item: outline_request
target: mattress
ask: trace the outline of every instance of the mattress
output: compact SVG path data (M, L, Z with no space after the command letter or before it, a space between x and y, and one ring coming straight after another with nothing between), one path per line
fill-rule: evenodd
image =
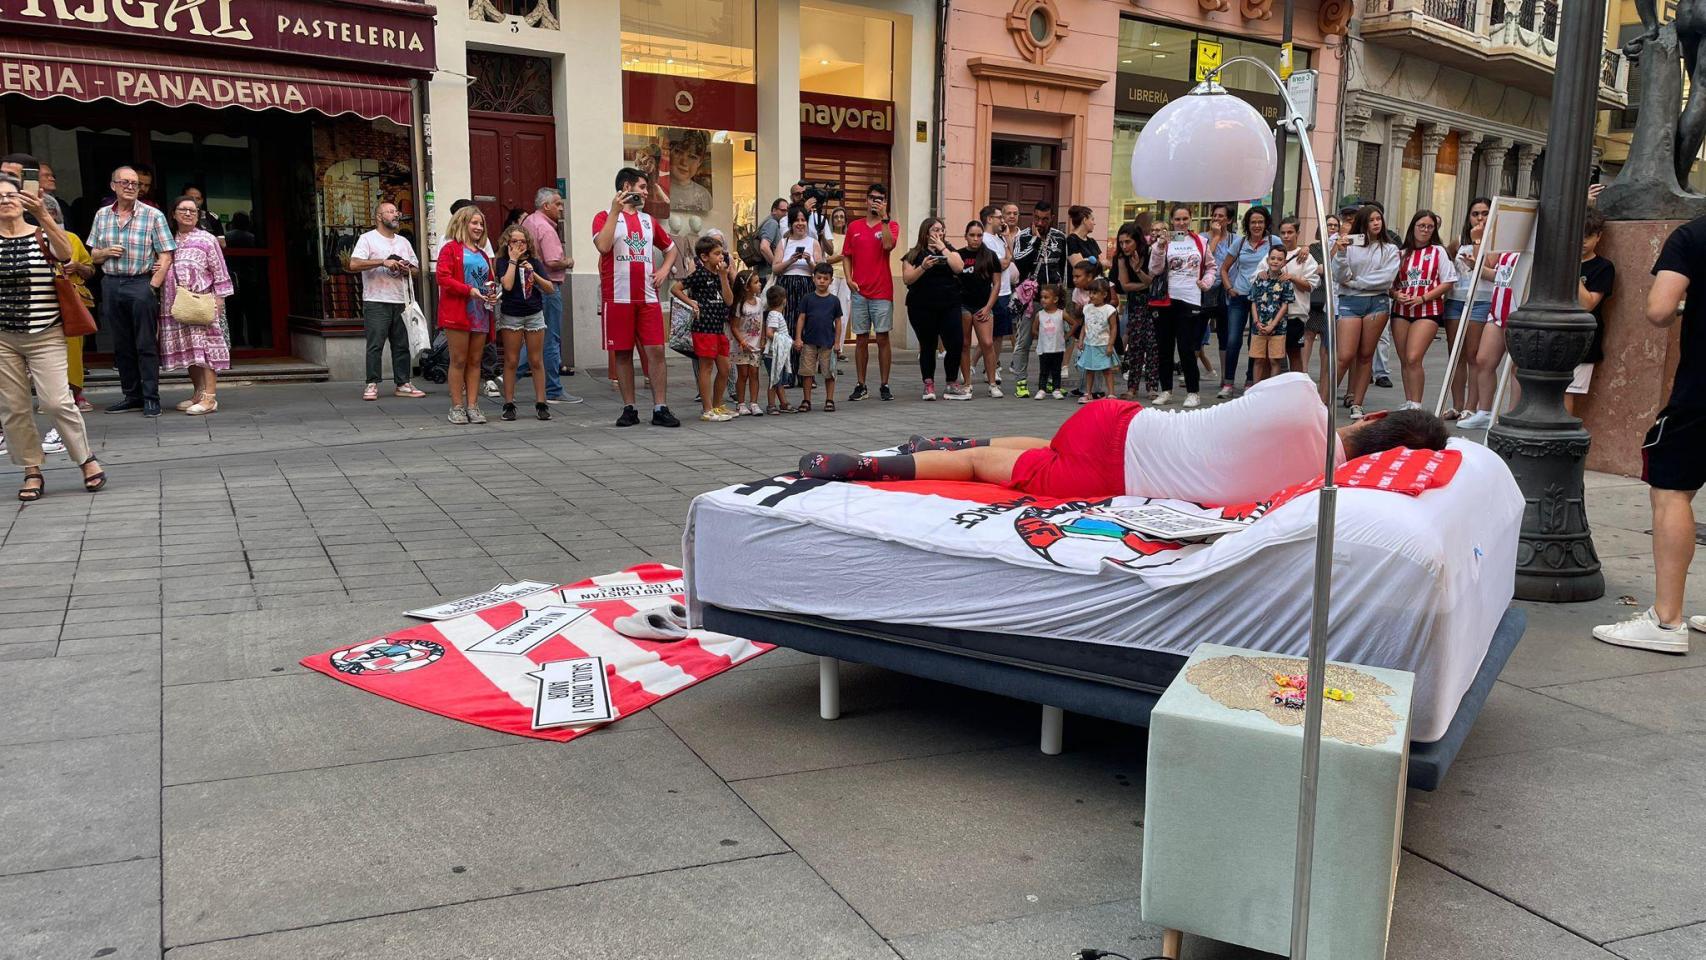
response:
M1092 522L1096 508L1148 503L1140 498L1065 503L1018 496L1013 490L968 484L840 484L778 476L696 497L683 541L689 604L905 627L908 636L949 638L963 631L1056 641L1047 660L1088 664L1087 671L1135 680L1155 666L1143 651L1186 656L1203 641L1300 656L1307 651L1318 491L1228 508L1164 501L1182 510L1254 518L1246 529L1206 544L1170 545L1107 538ZM1372 489L1339 490L1328 652L1336 660L1406 670L1416 674L1411 735L1424 743L1442 736L1485 657L1496 626L1511 600L1523 499L1503 461L1482 446L1452 441L1461 462L1447 483L1413 496ZM1077 658L1061 654L1059 643L1090 646Z

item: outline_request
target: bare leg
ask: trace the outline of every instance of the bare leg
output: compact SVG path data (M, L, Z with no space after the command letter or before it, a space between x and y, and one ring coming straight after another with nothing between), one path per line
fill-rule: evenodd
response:
M1656 584L1654 611L1662 623L1675 624L1682 621L1684 597L1688 569L1695 551L1695 525L1692 503L1695 492L1652 489L1650 493L1654 519L1653 535Z
M514 402L516 372L523 335L519 330L504 329L498 332L504 357L504 372L501 388L503 401L507 404ZM530 357L543 355L530 350Z
M865 385L868 370L870 334L856 334L855 361L857 373L857 382L861 385Z
M610 355L612 360L612 375L616 382L624 405L632 407L635 401L635 370L632 350L626 351L612 351Z
M889 334L885 332L875 334L878 350L878 362L881 384L886 385L890 382L890 377L892 362L892 352Z
M1364 362L1361 356L1360 343L1362 321L1358 318L1339 318L1336 345L1338 367L1341 377L1354 384L1363 373L1361 367ZM1338 384L1326 384L1323 379L1322 389L1325 402L1332 403L1330 394Z
M645 345L641 347L645 369L650 381L652 397L655 405L667 407L667 367L662 346ZM625 402L631 403L632 388L630 384L629 397L625 397Z
M1482 325L1483 331L1474 357L1473 388L1475 395L1476 410L1490 410L1496 396L1498 370L1504 355L1504 334L1502 328L1492 323Z
M1357 375L1351 384L1353 403L1360 406L1364 402L1367 391L1372 381L1373 359L1387 322L1387 314L1379 314L1361 318L1359 322L1359 341L1357 353Z
M1403 342L1400 347L1403 384L1407 401L1420 403L1425 392L1426 376L1423 362L1438 329L1438 323L1429 319L1418 319L1407 323Z
M917 480L962 480L1004 484L1011 480L1014 465L1025 449L1004 446L998 447L993 445L954 451L927 451L914 455Z
M452 407L461 407L467 405L464 395L465 383L463 372L466 366L469 349L469 335L466 331L454 330L446 330L450 356L450 368L448 374L450 400Z
M544 357L545 330L524 332L529 357ZM530 364L530 374L534 387L536 404L545 402L546 380L540 364ZM505 389L513 397L513 390L508 383L514 375L514 367L510 360L508 347L506 343Z

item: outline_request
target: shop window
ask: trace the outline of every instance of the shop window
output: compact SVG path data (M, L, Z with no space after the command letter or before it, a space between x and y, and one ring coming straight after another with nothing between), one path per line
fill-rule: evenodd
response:
M802 91L888 101L892 96L893 22L887 19L807 6L800 7L800 85Z
M749 2L703 3L625 3L621 4L622 68L628 71L755 84L755 4Z
M647 172L653 181L645 210L666 225L673 239L689 254L697 240L712 228L720 231L731 246L754 228L754 196L756 184L755 134L750 132L719 131L626 122L624 126L624 162ZM681 256L676 263L683 273L692 269L691 256Z
M991 166L1044 171L1054 171L1056 167L1056 153L1058 149L1055 145L1023 141L993 139L991 145Z
M552 71L550 61L544 58L520 56L471 50L468 54L468 72L473 79L469 91L469 110L516 115L549 117L554 115L551 87Z
M1254 57L1278 71L1280 47L1276 44L1184 29L1127 17L1121 19L1118 70L1123 73L1187 82L1193 79L1192 58L1195 40L1211 40L1221 44L1223 62L1242 56ZM1277 96L1271 80L1253 66L1241 63L1229 66L1219 76L1219 81L1230 90ZM1297 48L1295 69L1308 69L1312 61L1311 51Z

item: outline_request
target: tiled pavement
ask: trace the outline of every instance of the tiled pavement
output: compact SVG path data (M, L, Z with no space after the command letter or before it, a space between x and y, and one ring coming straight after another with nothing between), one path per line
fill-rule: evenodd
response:
M521 741L383 702L300 669L298 657L404 624L399 611L513 578L572 580L651 558L676 562L687 499L708 488L790 466L805 448L879 446L915 430L1047 434L1071 406L1031 402L844 404L840 413L617 432L610 392L584 375L568 382L591 398L551 421L455 428L442 422L443 400L361 402L349 385L227 387L215 417L90 417L113 487L86 497L68 467L50 470L48 498L0 516L0 960L115 957L234 958L1009 958L1057 957L1090 945L1147 956L1159 934L1137 920L1143 731L1073 718L1065 756L1037 753L1034 707L850 666L844 673L845 718L819 722L811 660L779 650L570 746ZM1530 607L1531 627L1442 791L1410 796L1392 957L1645 960L1706 956L1706 717L1699 660L1612 650L1586 637L1589 625L1630 612L1619 595L1650 596L1644 488L1595 476L1589 504L1609 583L1607 600L1568 607ZM1189 958L1248 955L1193 939ZM834 575L828 556L802 563L802 575Z

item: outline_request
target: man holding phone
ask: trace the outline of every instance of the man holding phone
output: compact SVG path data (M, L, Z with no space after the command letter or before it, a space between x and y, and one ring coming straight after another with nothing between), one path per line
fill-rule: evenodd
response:
M376 227L358 238L348 261L347 270L361 273L366 353L364 400L377 401L383 350L390 343L395 397L420 398L426 395L411 383L412 364L403 313L410 298L410 282L420 265L409 239L399 234L400 213L394 202L386 201L378 206Z
M862 400L870 394L866 386L870 344L874 340L877 346L881 401L894 399L889 384L892 362L891 333L894 291L890 258L898 238L898 224L889 218L888 194L884 184L872 183L866 190L866 217L848 224L841 254L849 265L847 273L850 289L850 325L856 339L855 360L858 382L848 399L852 401Z
M160 291L171 263L176 244L162 211L140 201L141 180L132 166L115 168L110 181L117 199L97 212L87 243L93 261L103 272L101 315L113 334L114 353L124 398L106 409L107 414L140 410L145 417L159 417L157 332Z
M593 243L600 256L600 280L605 351L613 352L616 378L625 407L615 426L626 427L639 423L635 405L633 351L637 344L643 350L655 405L651 421L654 426L679 427L679 421L667 408L667 371L663 349L667 335L657 289L670 275L678 252L668 232L642 210L650 185L645 173L633 167L624 167L615 175L616 194L608 211L600 211L593 220ZM661 264L653 270L652 249L665 251Z

